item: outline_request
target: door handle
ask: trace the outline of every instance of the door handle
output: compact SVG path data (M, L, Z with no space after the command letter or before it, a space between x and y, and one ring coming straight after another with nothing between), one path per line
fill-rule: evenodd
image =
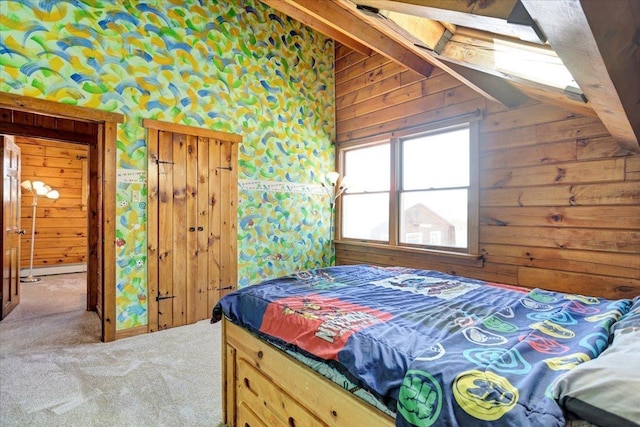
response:
M26 231L23 229L16 231L17 234L22 235L26 234Z

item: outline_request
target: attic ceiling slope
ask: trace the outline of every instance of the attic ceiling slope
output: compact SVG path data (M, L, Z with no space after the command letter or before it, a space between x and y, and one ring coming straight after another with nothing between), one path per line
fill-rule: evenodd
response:
M298 20L305 19L309 26L330 37L332 35L322 30L327 26L387 57L415 72L428 77L435 66L445 71L488 99L512 107L520 104L527 97L504 80L476 70L454 66L444 63L423 49L416 47L414 41L405 37L391 25L376 18L367 16L357 9L355 4L347 0L260 0L264 3ZM316 21L323 25L315 25Z
M610 133L626 151L640 152L640 78L636 75L640 69L640 1L634 0L321 0L260 0L268 5L365 55L375 51L428 78L435 65L487 98L513 109L531 98L556 105L575 113L598 116ZM503 67L516 62L521 69Z
M430 61L481 94L510 108L518 107L522 102L516 100L528 97L559 106L575 113L596 115L557 54L544 42L545 36L519 0L348 0L357 4L366 14L363 18L369 20L372 25L380 25L413 42L414 47L430 54ZM471 84L466 70L476 70L476 74L492 75L498 79L497 84L486 78L491 84ZM376 17L378 22L370 21Z

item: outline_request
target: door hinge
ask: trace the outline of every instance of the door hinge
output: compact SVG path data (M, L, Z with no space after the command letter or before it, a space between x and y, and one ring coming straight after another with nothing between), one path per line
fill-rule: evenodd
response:
M218 167L215 169L220 169L229 170L229 171L233 170L232 166L227 166L229 167Z
M175 164L175 162L171 161L165 161L158 159L156 159L155 162L157 164Z
M233 285L229 285L229 286L219 288L216 290L230 290L234 289L234 286Z
M175 296L173 295L170 296L168 295L165 296L159 295L156 297L156 301L158 301L162 300L175 298Z

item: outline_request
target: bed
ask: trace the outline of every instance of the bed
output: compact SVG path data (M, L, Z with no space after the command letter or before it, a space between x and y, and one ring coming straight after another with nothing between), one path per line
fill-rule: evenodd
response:
M610 411L609 392L599 400L583 397L594 395L567 374L609 357L605 353L615 348L614 357L630 359L616 377L608 369L604 381L602 368L592 375L600 379L597 387L609 387L637 398L638 372L637 344L640 340L640 298L615 300L515 287L431 271L406 268L356 265L325 268L302 272L243 288L222 298L213 310L212 322L223 321L224 421L228 426L408 426L487 425L550 426L583 425L571 418L636 426L640 420L637 404L622 405L623 410Z

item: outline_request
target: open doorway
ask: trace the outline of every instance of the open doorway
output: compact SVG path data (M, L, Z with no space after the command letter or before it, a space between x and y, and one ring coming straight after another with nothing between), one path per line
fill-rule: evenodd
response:
M14 141L20 149L22 196L20 201L21 207L21 229L25 231L22 237L20 260L22 282L29 282L29 276L33 275L35 281L39 276L68 273L85 272L88 254L88 225L89 173L88 168L89 152L88 145L25 137L15 137ZM40 183L51 190L39 196L33 187ZM89 309L94 304L88 302Z
M88 251L89 147L87 143L68 142L16 136L14 140L20 151L22 193L20 215L21 228L20 269L21 292L19 313L30 318L74 311L96 311L94 289L89 287L86 278ZM50 189L48 193L38 194L35 189L36 184ZM91 126L81 126L80 130L97 133ZM55 308L50 303L52 294L58 294ZM54 199L48 196L55 193Z
M88 149L89 186L87 225L87 310L96 311L101 319L101 340L106 341L115 340L115 208L115 175L116 127L124 118L121 114L104 112L87 108L65 105L59 103L3 93L0 93L0 134L65 142L86 145Z

